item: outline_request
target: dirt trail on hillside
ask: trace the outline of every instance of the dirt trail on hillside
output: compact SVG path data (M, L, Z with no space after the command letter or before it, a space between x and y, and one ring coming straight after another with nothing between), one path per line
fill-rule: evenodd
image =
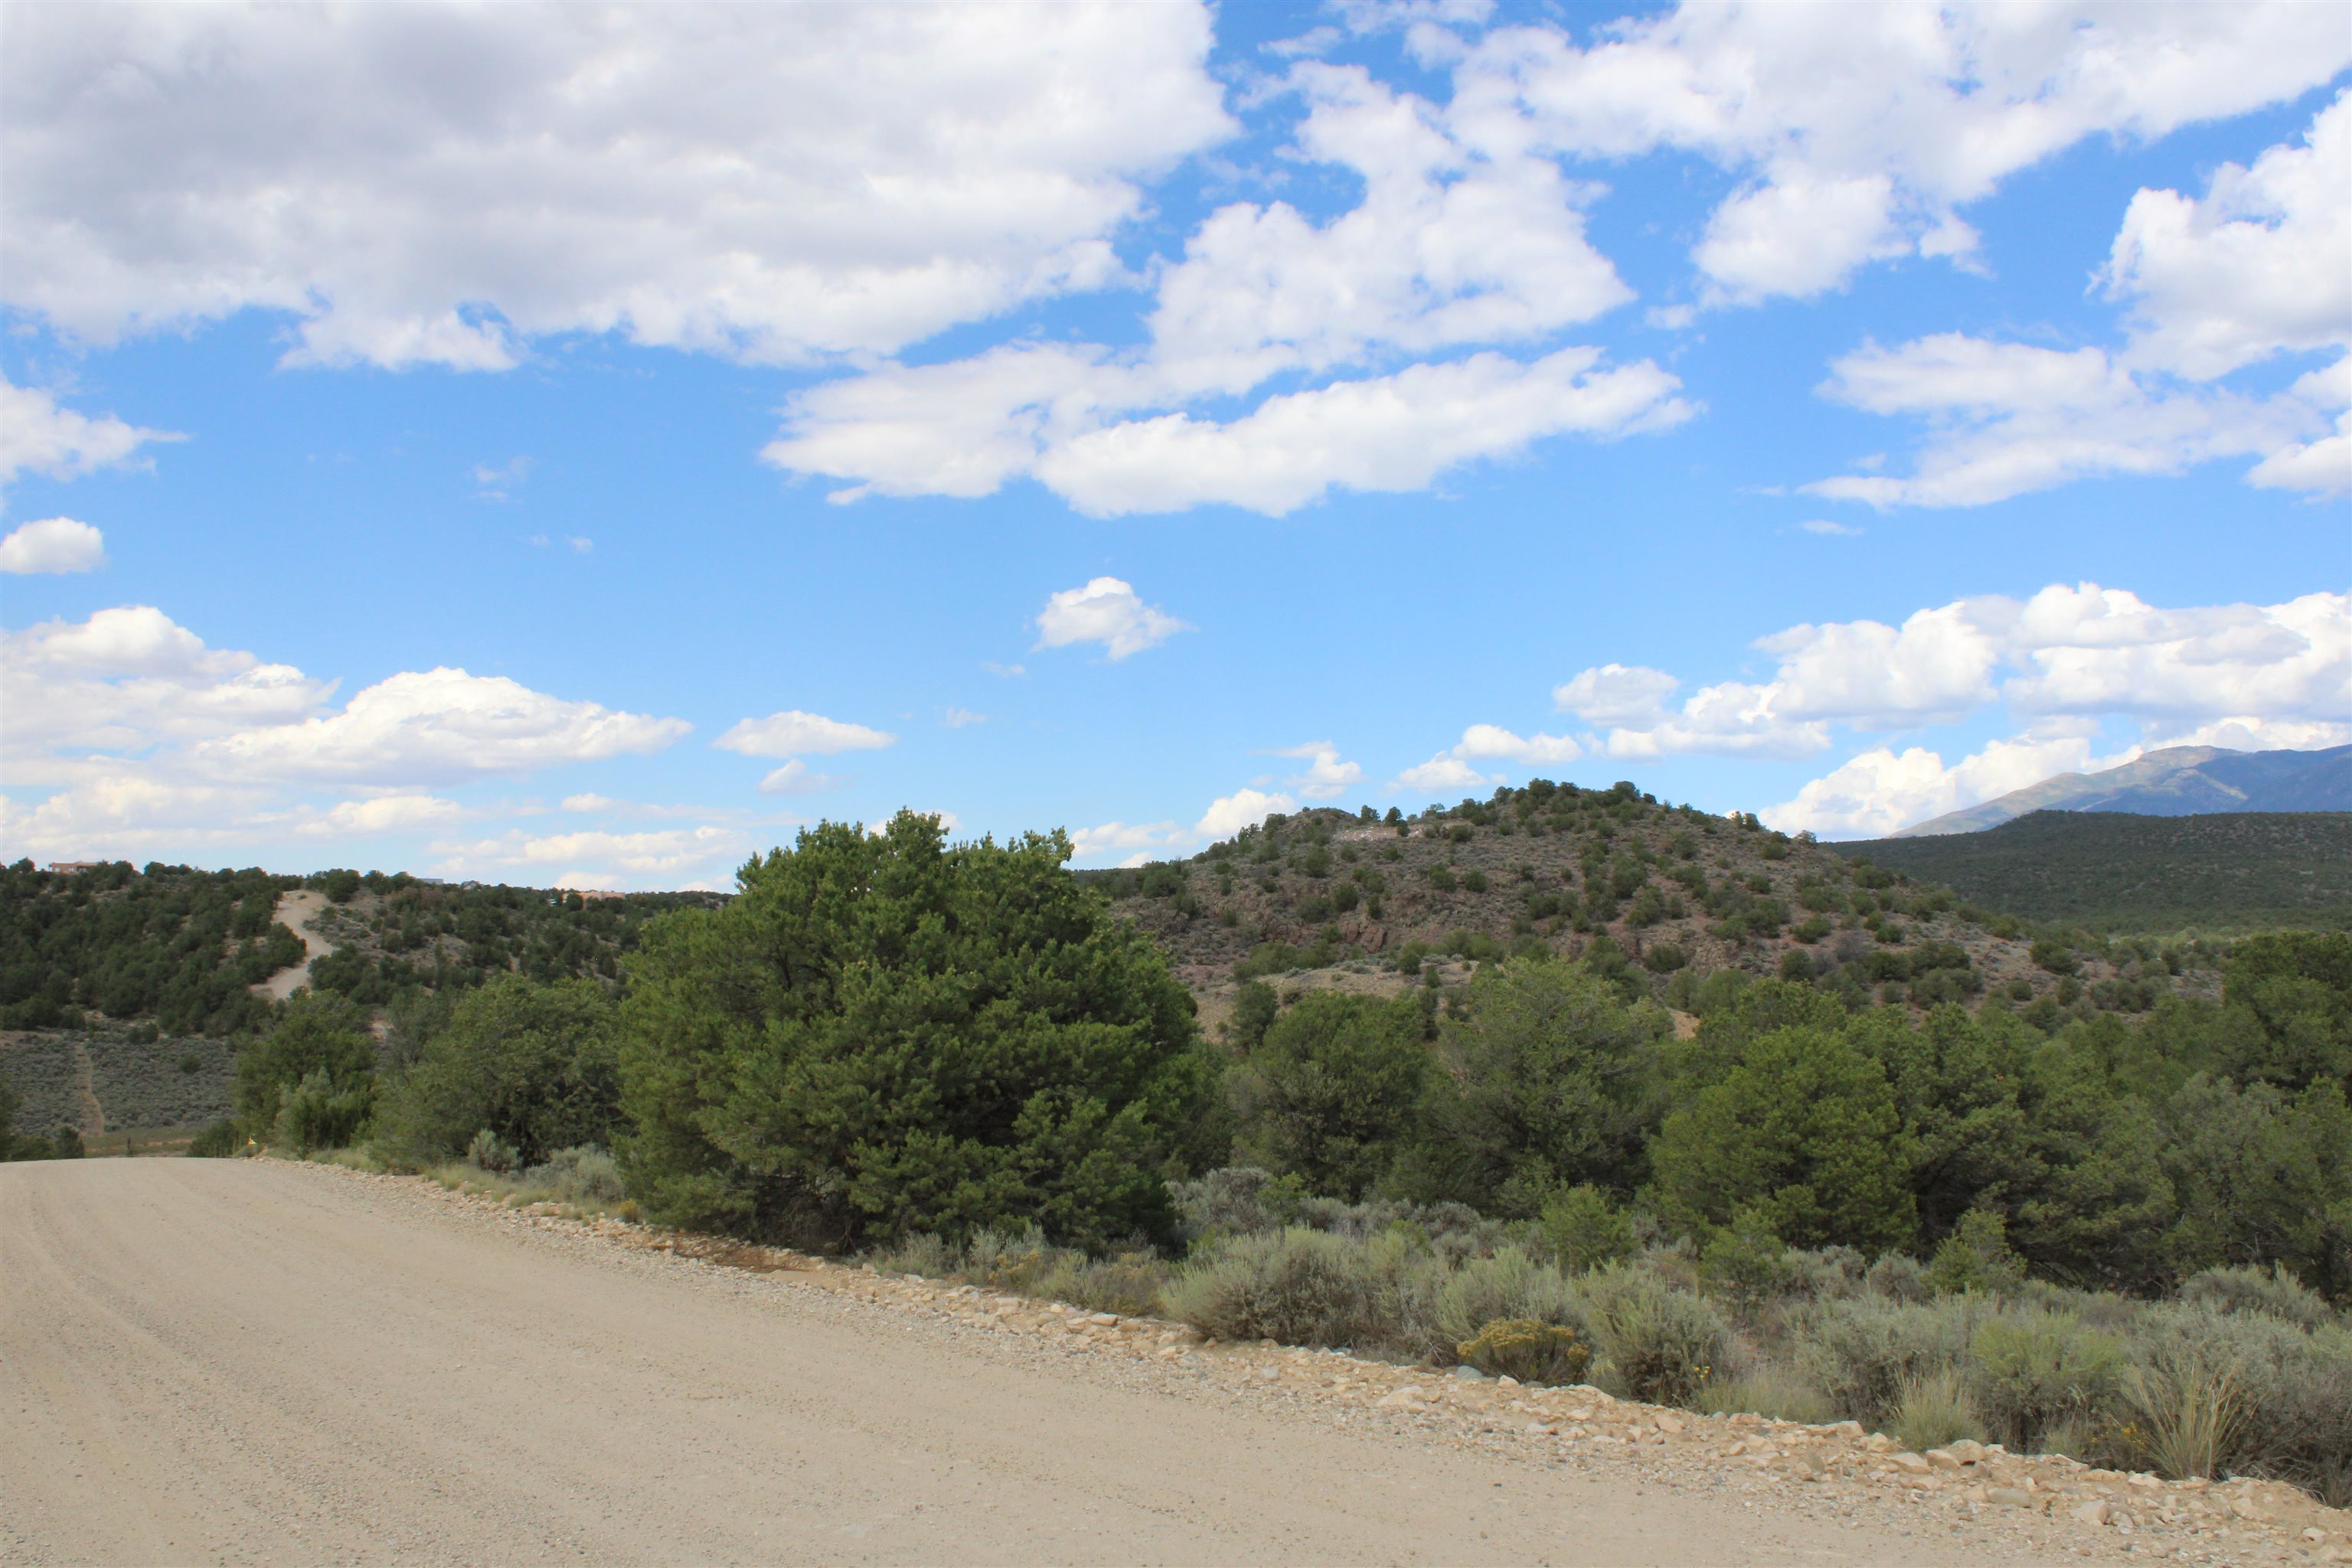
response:
M252 989L277 1001L285 1001L297 989L308 984L311 963L337 950L336 946L308 927L306 922L323 911L329 903L323 892L302 889L283 894L275 908L275 921L299 936L307 949L304 962L276 973Z
M77 1075L77 1092L82 1106L81 1132L86 1143L93 1143L104 1134L106 1123L102 1106L94 1091L94 1067L83 1039L76 1037L72 1048Z
M1700 1476L1663 1483L1529 1439L1521 1449L1447 1446L1384 1411L1349 1415L1286 1402L1271 1375L1229 1385L1215 1357L1118 1359L829 1289L791 1272L755 1274L621 1244L575 1225L467 1205L422 1184L272 1162L152 1159L0 1165L6 1279L0 1333L0 1563L1181 1563L1985 1564L2074 1561L2065 1548L1920 1510L1737 1492Z

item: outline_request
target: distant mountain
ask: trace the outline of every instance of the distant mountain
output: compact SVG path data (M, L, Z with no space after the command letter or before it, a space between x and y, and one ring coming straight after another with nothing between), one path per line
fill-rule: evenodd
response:
M1988 802L1906 828L1893 836L1901 838L1976 832L2042 810L2178 816L2216 813L2352 811L2352 744L2316 751L2241 752L2215 747L2172 747L2150 752L2121 767L2092 774L2063 773Z
M2037 921L2057 921L2110 932L2166 933L2190 929L2219 931L2278 928L2345 929L2352 924L2352 814L2337 812L2132 814L2041 810L1980 833L1837 843L1836 852L1949 888L1972 905Z

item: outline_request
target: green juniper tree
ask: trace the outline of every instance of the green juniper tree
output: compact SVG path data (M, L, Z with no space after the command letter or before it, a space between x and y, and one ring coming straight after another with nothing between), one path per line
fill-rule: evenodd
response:
M635 1128L620 1143L627 1183L655 1217L828 1246L1035 1222L1058 1241L1094 1246L1173 1233L1165 1181L1212 1151L1219 1131L1190 999L1146 937L1108 917L1102 899L1063 872L1071 846L1062 834L950 846L937 817L902 812L879 832L824 823L740 871L740 894L720 910L679 911L651 923L630 969L619 1062L623 1108Z

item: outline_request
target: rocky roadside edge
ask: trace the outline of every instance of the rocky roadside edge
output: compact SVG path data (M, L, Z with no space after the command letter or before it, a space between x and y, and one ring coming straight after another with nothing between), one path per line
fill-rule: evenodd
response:
M1118 1316L981 1288L894 1275L805 1254L606 1217L579 1219L554 1204L513 1207L492 1196L448 1189L428 1179L307 1164L362 1183L384 1183L521 1230L557 1230L688 1267L782 1277L779 1283L925 1314L988 1333L1024 1335L1066 1352L1154 1363L1220 1393L1388 1426L1521 1458L1547 1458L1672 1486L1704 1485L1844 1515L1871 1503L1925 1530L1984 1527L2084 1556L2127 1562L2163 1559L2212 1565L2264 1563L2352 1564L2352 1511L2327 1508L2284 1482L2166 1480L1967 1442L1917 1455L1853 1421L1811 1426L1748 1415L1708 1415L1619 1399L1591 1386L1530 1387L1462 1367L1444 1372L1278 1344L1219 1342L1176 1321Z

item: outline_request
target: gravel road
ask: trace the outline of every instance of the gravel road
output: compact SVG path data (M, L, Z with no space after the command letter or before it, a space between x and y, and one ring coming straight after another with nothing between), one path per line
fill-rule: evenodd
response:
M1113 1356L793 1276L715 1267L454 1198L423 1184L275 1162L137 1159L0 1166L0 1560L8 1563L1965 1563L2078 1561L2082 1550L1866 1500L1833 1508L1790 1489L1756 1493L1703 1477L1678 1486L1545 1440L1449 1443L1387 1412L1328 1406L1228 1377L1214 1355Z

